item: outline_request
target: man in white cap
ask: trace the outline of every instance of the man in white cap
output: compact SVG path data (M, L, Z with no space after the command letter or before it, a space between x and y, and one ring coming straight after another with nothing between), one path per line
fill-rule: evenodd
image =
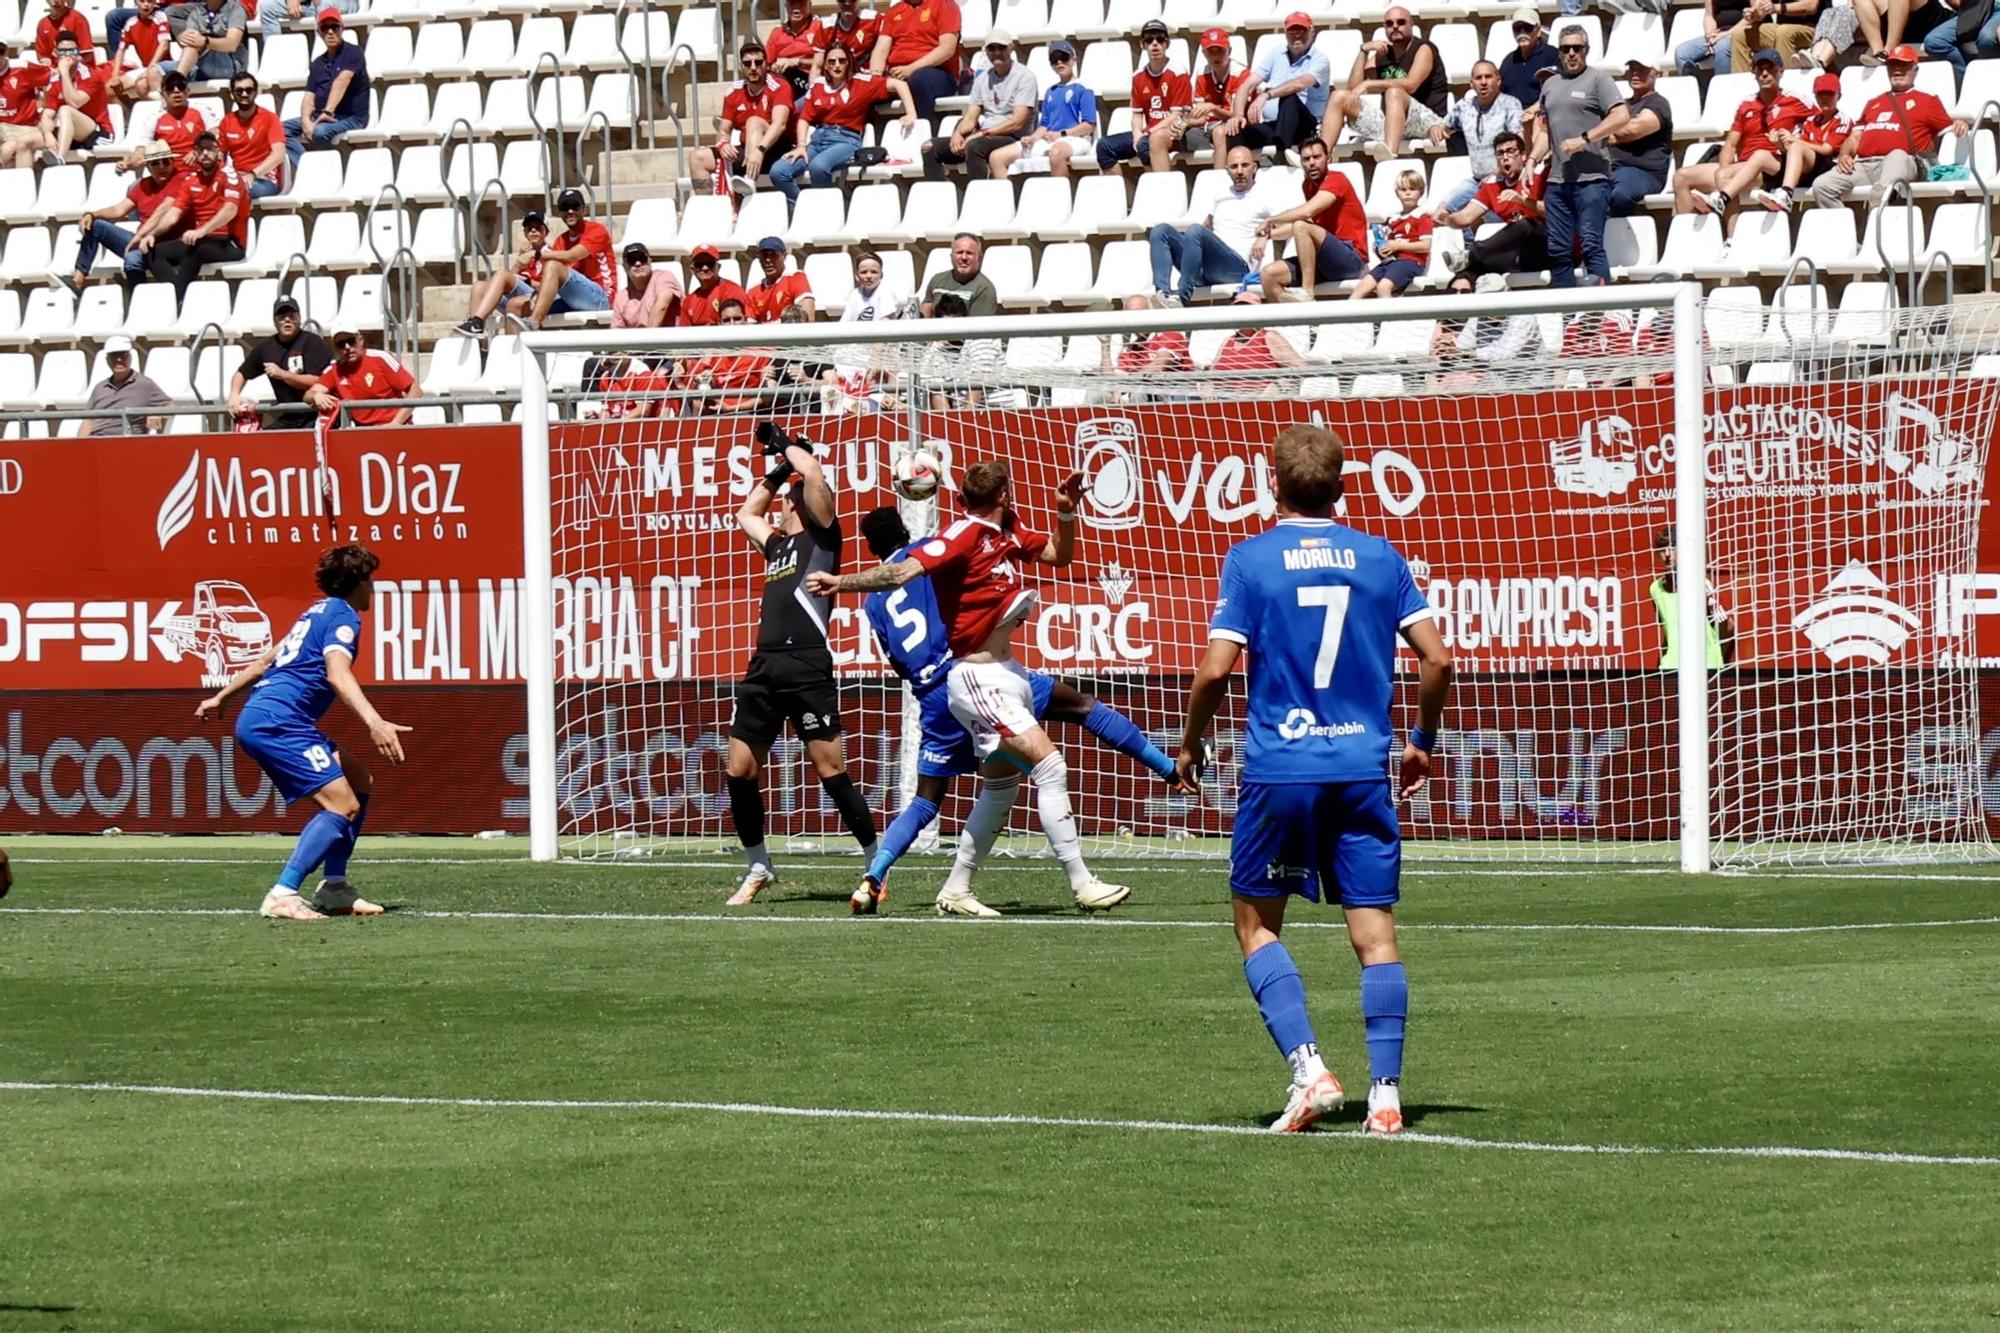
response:
M1538 10L1532 5L1524 5L1514 11L1509 20L1517 48L1503 57L1499 63L1502 91L1516 99L1525 110L1539 104L1541 93L1540 74L1544 69L1552 71L1559 65L1559 55L1547 41Z
M948 136L927 141L922 149L925 178L934 181L945 180L945 166L965 162L969 179L1006 178L1006 164L995 170L989 162L995 152L1014 144L1035 127L1039 89L1034 75L1014 59L1012 37L997 27L987 34L983 50L990 64L974 78L966 110Z
M94 436L107 436L160 433L164 428L164 417L133 417L131 411L169 405L172 400L156 382L136 371L133 342L127 337L120 335L109 338L104 349L108 372L107 377L92 388L86 405L94 412L109 413L89 420L87 434Z
M305 396L305 401L320 413L334 412L342 402L371 404L347 409L347 423L362 427L406 424L412 413L411 407L393 408L382 401L410 396L416 387L414 378L392 353L369 351L361 332L346 320L337 324L330 341L335 359Z

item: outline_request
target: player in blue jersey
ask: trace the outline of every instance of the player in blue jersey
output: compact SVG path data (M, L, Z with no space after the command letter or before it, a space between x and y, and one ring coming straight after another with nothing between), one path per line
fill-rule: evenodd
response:
M919 702L921 722L917 783L914 798L894 819L850 900L854 914L873 914L886 896L886 880L892 866L936 818L950 779L980 771L972 737L951 711L946 684L953 658L948 643L948 628L928 576L920 576L898 587L874 592L864 602L868 622L892 669L910 685ZM1077 722L1113 748L1134 758L1179 791L1195 792L1180 781L1170 760L1122 713L1043 673L1029 673L1035 719ZM888 505L869 512L861 523L862 537L878 560L893 564L908 557L914 543L897 509ZM950 914L994 917L1000 915L967 893L955 896ZM996 759L990 766L987 783L1018 786L1019 774L1007 761Z
M394 765L405 759L400 736L412 728L385 721L365 698L351 665L360 639L361 615L370 606L378 557L360 545L331 548L319 560L314 581L326 596L306 609L287 635L197 707L197 718L219 715L229 700L247 688L252 691L234 726L237 741L268 774L288 804L310 799L320 807L303 828L292 855L259 910L264 917L298 920L320 919L324 915L378 915L384 909L358 895L346 882L346 868L366 815L372 783L367 769L352 756L345 756L317 725L337 695L362 720L377 751ZM305 878L324 863L325 871L311 906L298 893Z
M1192 684L1178 768L1184 779L1196 777L1201 746L1240 655L1249 654L1244 753L1231 852L1233 915L1248 983L1271 1036L1291 1067L1291 1089L1274 1131L1298 1132L1344 1105L1344 1090L1320 1057L1298 972L1280 937L1288 897L1338 897L1361 969L1361 1005L1372 1080L1365 1128L1389 1135L1402 1131L1399 1080L1409 992L1393 925L1400 870L1400 831L1389 777L1390 723L1398 634L1414 648L1419 658L1418 724L1400 750L1399 790L1405 797L1425 785L1452 676L1452 660L1404 558L1387 542L1335 522L1345 450L1337 435L1298 424L1279 434L1273 448L1280 519L1273 529L1236 545L1225 559L1208 647Z

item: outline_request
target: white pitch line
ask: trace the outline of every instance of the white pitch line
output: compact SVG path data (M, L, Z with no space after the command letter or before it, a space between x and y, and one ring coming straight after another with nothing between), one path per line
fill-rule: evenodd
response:
M1067 916L1055 917L1009 916L972 923L934 916L881 916L864 923L844 915L791 915L708 913L561 912L396 909L395 917L448 920L720 924L868 928L872 924L974 929L1010 926L1025 927L1229 929L1229 921ZM1402 923L1400 930L1464 933L1615 933L1732 936L1780 936L1863 931L1953 928L2000 925L2000 915L1968 918L1782 926L1727 926L1692 924L1557 923ZM0 915L172 917L254 917L258 913L249 908L101 907L0 907ZM1346 929L1342 921L1295 920L1285 923L1293 930Z
M1060 1128L1241 1136L1269 1136L1269 1130L1254 1126L1196 1122L1023 1114L978 1114L669 1099L517 1099L324 1093L94 1082L41 1082L0 1080L0 1091L31 1093L79 1092L232 1101L506 1110L603 1111L660 1111L1001 1128ZM1647 1156L1691 1156L2000 1168L2000 1156L1960 1155L1803 1147L1790 1145L1673 1147L1478 1139L1466 1136L1407 1131L1396 1141L1457 1148L1578 1155ZM1316 1135L1351 1143L1371 1138L1357 1131Z

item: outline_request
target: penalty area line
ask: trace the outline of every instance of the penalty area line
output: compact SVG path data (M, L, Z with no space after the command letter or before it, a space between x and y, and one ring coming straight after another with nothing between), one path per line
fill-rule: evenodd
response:
M1239 1124L1027 1114L980 1114L880 1109L794 1106L748 1102L675 1099L524 1099L328 1093L95 1082L44 1082L0 1080L0 1091L34 1094L82 1093L225 1101L493 1110L674 1112L800 1119L902 1123L985 1128L1048 1128L1201 1135L1270 1136L1266 1128ZM1486 1139L1408 1130L1391 1142L1480 1150L1573 1155L1740 1158L1968 1167L2000 1168L2000 1156L1964 1155L1807 1147L1787 1145L1673 1147ZM1357 1130L1308 1136L1352 1142L1372 1139Z

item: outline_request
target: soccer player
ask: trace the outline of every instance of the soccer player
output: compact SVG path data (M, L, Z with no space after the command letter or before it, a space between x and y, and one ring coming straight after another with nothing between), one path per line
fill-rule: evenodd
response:
M727 786L733 823L746 855L747 870L728 906L747 906L777 877L765 844L765 809L759 782L763 766L782 726L789 722L847 828L869 858L876 852L873 813L847 773L838 695L827 637L827 597L809 586L812 577L839 569L844 539L831 489L811 448L764 421L755 435L766 454L776 460L736 513L737 524L766 563L757 648L738 687L727 752ZM788 480L792 483L789 504L780 498ZM772 506L783 506L774 519Z
M967 516L914 547L906 558L850 576L819 572L807 576L807 591L817 595L901 588L928 573L954 659L946 679L950 711L973 736L975 756L983 763L1003 751L1034 779L1042 827L1068 876L1076 904L1087 911L1109 910L1128 898L1131 889L1099 880L1084 861L1069 800L1067 762L1036 720L1033 682L1011 653L1011 632L1034 610L1038 594L1025 586L1017 564L1032 561L1063 568L1075 558L1076 505L1084 490L1081 473L1071 474L1058 486L1057 533L1053 538L1029 530L1014 510L1006 463L995 460L968 467L959 488ZM1018 779L995 768L986 777L967 822L956 862L936 903L942 915L998 916L972 893L972 879L1009 815L1018 792Z
M230 698L247 689L253 690L234 725L237 742L266 771L288 804L310 799L320 807L303 829L291 857L259 908L264 918L318 920L325 914L373 916L384 911L348 886L346 868L365 819L373 783L366 768L352 756L345 756L317 725L337 695L364 724L377 751L393 765L405 760L400 736L413 728L385 721L367 700L354 676L352 662L361 633L361 613L369 609L379 558L362 546L346 544L323 553L314 580L325 596L304 612L288 634L196 708L198 719L220 714ZM298 892L306 876L324 863L324 876L309 906Z
M1280 937L1287 901L1293 893L1315 902L1338 895L1361 970L1361 1004L1372 1079L1365 1129L1386 1135L1402 1131L1399 1085L1408 993L1391 911L1398 898L1400 831L1388 776L1392 690L1399 632L1419 656L1419 721L1400 753L1400 791L1407 797L1426 783L1452 675L1452 660L1403 556L1385 541L1338 524L1331 514L1342 492L1343 442L1326 429L1296 424L1277 436L1273 449L1280 520L1274 528L1234 546L1225 561L1207 649L1192 686L1177 767L1184 778L1195 779L1202 743L1240 656L1250 654L1246 741L1231 850L1233 916L1248 983L1271 1036L1291 1067L1291 1089L1273 1131L1296 1132L1342 1107L1345 1093L1319 1054L1300 976Z
M921 721L917 782L914 797L891 824L850 903L855 914L873 914L886 896L886 878L895 863L936 818L950 779L979 769L971 737L950 711L947 684L952 656L936 596L926 575L897 589L872 592L863 604L869 625L892 669L910 685L919 702ZM1195 794L1196 789L1182 785L1172 762L1125 715L1044 673L1029 673L1036 719L1078 722L1117 751L1129 755L1179 791ZM891 563L910 557L915 545L896 507L884 505L863 517L860 534L878 560ZM1019 781L1001 760L992 780Z

